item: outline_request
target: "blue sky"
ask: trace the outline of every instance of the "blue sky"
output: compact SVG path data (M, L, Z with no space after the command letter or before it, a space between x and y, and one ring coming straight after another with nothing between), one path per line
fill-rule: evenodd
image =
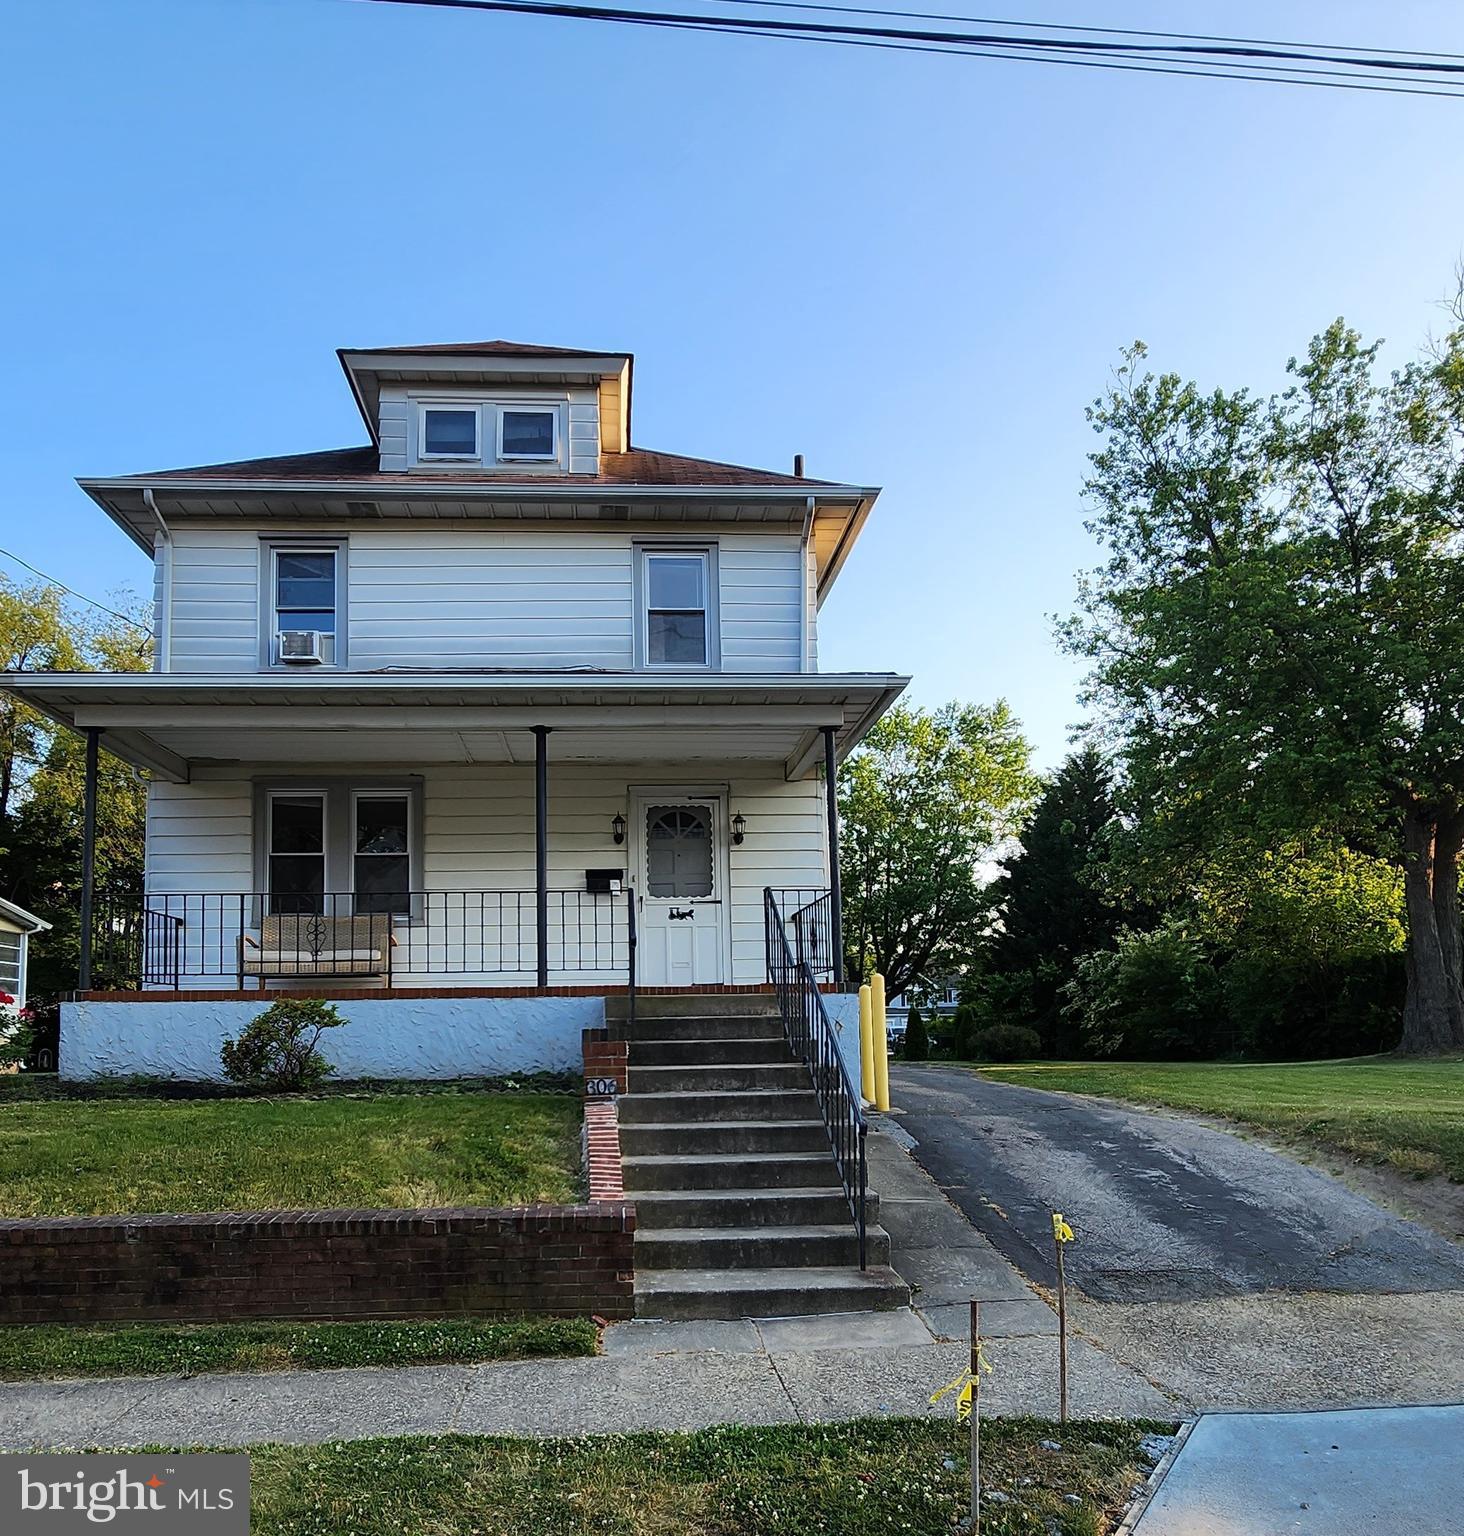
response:
M0 246L5 344L2 543L86 593L147 589L147 563L72 484L73 477L346 445L363 436L332 351L336 346L499 337L636 351L638 444L781 469L802 451L810 473L887 487L821 621L824 667L909 670L919 702L1007 697L1050 765L1078 717L1075 666L1055 652L1048 615L1069 608L1075 570L1092 562L1079 491L1092 438L1082 416L1126 342L1144 337L1156 362L1210 381L1275 387L1287 356L1339 312L1402 358L1432 325L1464 243L1464 102L1161 78L315 0L24 0L7 7L0 118L7 154L6 236ZM1003 0L1001 15L1464 52L1464 9L1453 0L1153 4Z

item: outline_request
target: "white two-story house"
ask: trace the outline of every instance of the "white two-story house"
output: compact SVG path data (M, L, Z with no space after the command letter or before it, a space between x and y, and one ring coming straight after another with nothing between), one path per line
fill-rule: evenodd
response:
M8 675L2 686L148 776L146 899L135 912L96 902L83 990L252 996L276 988L414 991L613 990L635 980L641 988L764 987L766 891L786 919L829 891L832 812L825 779L905 686L899 675L819 672L817 616L874 504L876 490L633 447L631 354L489 342L341 350L340 363L371 440L364 446L79 482L155 566L156 670L150 674ZM832 973L829 902L811 945Z

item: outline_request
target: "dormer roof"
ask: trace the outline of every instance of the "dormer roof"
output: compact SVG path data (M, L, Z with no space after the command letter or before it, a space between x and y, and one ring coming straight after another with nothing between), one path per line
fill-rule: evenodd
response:
M610 429L603 439L606 450L626 452L629 448L634 355L625 351L596 351L499 340L489 341L338 349L338 356L373 442L379 442L381 385L385 382L409 382L456 386L492 384L549 385L593 385L600 390L602 420Z

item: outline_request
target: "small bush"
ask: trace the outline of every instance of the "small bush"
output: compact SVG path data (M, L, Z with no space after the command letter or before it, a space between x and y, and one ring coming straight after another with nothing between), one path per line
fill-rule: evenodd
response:
M930 1042L925 1023L918 1007L912 1006L909 1011L905 1034L903 1056L906 1061L926 1061L930 1054Z
M320 999L281 998L254 1019L236 1040L226 1039L220 1052L224 1075L232 1081L258 1091L293 1092L315 1088L335 1071L317 1047L324 1030L346 1024L333 1005Z
M13 996L0 990L0 1067L22 1064L25 1060L31 1045L31 1023L29 1014L19 1009Z
M977 1006L969 1002L963 1002L957 1008L953 1018L952 1055L958 1060L972 1059L975 1052L975 1040L983 1022L983 1015Z
M973 1059L992 1062L1010 1062L1034 1058L1041 1053L1041 1038L1036 1031L1022 1026L998 1024L990 1026L974 1035L972 1045Z

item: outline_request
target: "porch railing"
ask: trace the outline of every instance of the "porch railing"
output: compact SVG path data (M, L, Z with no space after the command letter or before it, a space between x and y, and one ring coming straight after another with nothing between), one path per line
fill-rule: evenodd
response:
M806 1063L857 1233L860 1269L867 1268L866 1213L867 1164L866 1153L867 1126L859 1093L848 1071L808 953L796 951L788 932L799 913L784 917L774 888L764 891L767 972L776 994L786 1038L793 1052ZM803 926L811 931L814 920L811 916Z
M834 973L834 934L832 896L827 887L771 887L771 891L782 919L785 933L796 960L806 960L815 977L821 980L833 979Z
M535 977L538 955L537 892L530 890L411 891L378 895L331 893L292 896L259 892L176 893L99 899L93 920L93 986L103 990L216 986L225 978L241 990L270 982L323 978L360 984L432 977ZM629 891L603 893L580 890L548 891L548 951L550 972L634 981L634 913Z

